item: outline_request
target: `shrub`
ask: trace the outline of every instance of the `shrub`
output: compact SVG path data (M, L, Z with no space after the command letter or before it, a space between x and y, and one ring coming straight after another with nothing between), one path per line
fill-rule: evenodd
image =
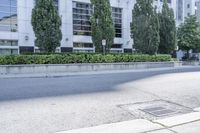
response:
M105 55L99 54L47 54L37 54L39 55L34 54L32 55L14 55L0 56L0 64L3 65L7 65L26 64L64 64L83 63L107 63L126 62L158 62L171 61L172 59L170 55L147 55L123 54L109 54Z

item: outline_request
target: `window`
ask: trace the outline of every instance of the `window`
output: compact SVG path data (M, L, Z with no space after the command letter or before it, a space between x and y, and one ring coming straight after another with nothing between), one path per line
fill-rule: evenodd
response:
M77 2L73 2L73 34L76 35L80 35L91 36L91 27L90 18L92 14L92 8L91 4Z
M0 46L18 46L18 41L6 40L0 40Z
M91 36L91 27L90 18L92 14L93 10L92 5L88 3L74 2L73 3L73 33L74 35L78 35ZM113 6L112 10L112 14L113 20L115 27L116 37L121 38L122 36L122 9L120 8L114 8Z
M187 8L190 8L190 4L187 4Z
M17 0L0 0L0 31L6 31L13 32L17 32Z
M178 20L181 20L182 22L183 18L183 0L178 0L178 4L177 2L178 8Z
M112 48L121 49L122 48L122 44L114 44L110 47Z
M120 38L122 37L122 9L120 8L114 8L113 6L112 10L112 14L113 20L115 27L115 37Z
M75 48L93 48L93 44L91 43L74 43L73 46Z
M17 48L18 44L18 41L14 40L0 40L0 55L7 55L18 54L18 46Z
M0 55L14 55L18 54L18 49L9 49L5 48L7 49L0 49Z

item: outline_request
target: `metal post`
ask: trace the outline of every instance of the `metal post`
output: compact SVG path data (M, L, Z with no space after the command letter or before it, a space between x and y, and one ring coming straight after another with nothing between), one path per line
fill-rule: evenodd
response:
M105 45L103 45L103 52L104 56L105 54L106 49L105 51Z
M104 56L106 53L106 40L102 40L103 52Z

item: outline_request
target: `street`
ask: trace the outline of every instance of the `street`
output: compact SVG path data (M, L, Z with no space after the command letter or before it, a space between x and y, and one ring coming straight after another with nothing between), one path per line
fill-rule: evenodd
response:
M157 100L164 100L179 104L189 108L195 108L200 107L200 67L192 68L173 69L156 71L134 72L100 74L76 75L63 77L35 78L0 78L0 133L55 133L55 132L87 127L116 122L136 119L136 116L125 110L119 108L119 105L124 105L132 103L147 102Z

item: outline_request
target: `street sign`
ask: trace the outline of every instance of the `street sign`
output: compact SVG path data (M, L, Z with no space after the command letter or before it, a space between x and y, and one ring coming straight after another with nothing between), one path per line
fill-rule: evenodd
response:
M102 40L102 45L105 46L106 46L106 40Z

